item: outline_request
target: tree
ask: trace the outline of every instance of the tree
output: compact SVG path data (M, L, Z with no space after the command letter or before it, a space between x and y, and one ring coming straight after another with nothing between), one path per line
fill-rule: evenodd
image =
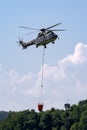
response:
M79 130L79 125L78 127L79 123L77 122L75 123L71 126L70 130Z
M82 112L79 124L79 130L87 130L87 110L86 110Z
M56 110L52 115L52 123L53 127L54 127L58 130L60 129L63 123L62 122L62 121L59 110Z
M62 126L60 130L67 130L65 126Z
M41 117L39 125L42 130L51 130L52 128L52 118L50 114L46 112L47 113L43 113Z

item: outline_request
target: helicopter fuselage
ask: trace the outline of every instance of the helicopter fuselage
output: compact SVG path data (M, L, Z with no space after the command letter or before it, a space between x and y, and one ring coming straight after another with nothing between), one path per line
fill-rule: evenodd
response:
M36 43L35 41L36 45L36 47L43 45L46 47L46 45L50 43L50 42L54 43L54 42L57 38L58 37L54 32L50 31L48 32L44 34L45 33L38 34L38 36L36 40L35 39Z
M55 34L55 33L51 31L48 31L44 32L40 32L37 37L37 38L25 43L26 42L20 41L19 42L25 50L28 46L35 45L36 45L36 47L40 46L44 46L46 49L46 45L52 42L53 44L54 42L58 37L59 36Z

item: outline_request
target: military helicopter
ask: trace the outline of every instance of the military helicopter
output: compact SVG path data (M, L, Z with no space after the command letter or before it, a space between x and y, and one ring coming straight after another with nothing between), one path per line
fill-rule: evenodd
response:
M28 42L24 42L23 40L19 40L19 44L24 48L22 49L25 49L30 46L32 45L36 45L36 49L37 48L40 46L44 46L46 49L47 46L46 45L50 43L53 43L54 44L56 39L58 38L59 39L58 35L53 32L56 31L65 31L65 29L50 29L52 28L61 24L62 23L58 23L54 25L47 28L37 29L27 27L21 26L19 26L20 28L29 29L41 31L37 34L39 35L34 39Z

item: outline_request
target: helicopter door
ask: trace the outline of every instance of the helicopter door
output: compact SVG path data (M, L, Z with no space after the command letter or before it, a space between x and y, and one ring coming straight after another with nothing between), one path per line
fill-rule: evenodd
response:
M37 43L40 43L45 41L45 39L44 35L42 36L37 38Z
M53 32L48 32L46 35L46 40L48 40L52 38L53 38L54 34Z

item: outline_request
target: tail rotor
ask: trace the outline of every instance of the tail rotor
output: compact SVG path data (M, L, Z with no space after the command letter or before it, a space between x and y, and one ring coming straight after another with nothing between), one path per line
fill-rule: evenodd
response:
M19 46L23 44L23 38L18 37L17 45L18 43L19 45Z

